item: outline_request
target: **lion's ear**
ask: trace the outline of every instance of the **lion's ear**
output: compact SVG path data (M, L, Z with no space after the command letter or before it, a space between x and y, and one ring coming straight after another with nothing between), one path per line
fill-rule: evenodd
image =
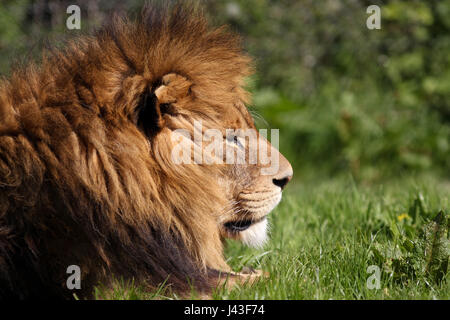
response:
M187 96L193 83L186 78L178 74L171 73L166 75L162 79L162 83L154 92L157 99L160 104L167 104L174 103L183 98Z
M136 123L148 136L152 136L159 132L164 126L164 114L168 112L170 109L169 105L178 101L188 95L192 82L180 75L171 72L163 77L159 86L154 89L152 93L147 93L143 95L139 104Z

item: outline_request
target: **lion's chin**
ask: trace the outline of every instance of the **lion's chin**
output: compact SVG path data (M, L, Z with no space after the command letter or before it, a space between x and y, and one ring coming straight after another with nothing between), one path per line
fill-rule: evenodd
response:
M245 230L239 233L239 237L242 242L246 245L250 247L259 248L263 247L266 242L268 238L268 222L266 218L265 218L260 221L252 225Z

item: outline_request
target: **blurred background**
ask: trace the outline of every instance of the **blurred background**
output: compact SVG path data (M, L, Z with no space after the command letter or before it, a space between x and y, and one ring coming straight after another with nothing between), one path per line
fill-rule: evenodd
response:
M280 128L280 149L293 164L296 181L316 181L348 175L363 183L377 183L402 176L431 175L446 181L450 176L450 0L433 1L395 0L388 1L334 0L212 0L202 2L213 25L227 24L235 31L242 35L245 47L255 59L257 72L248 85L255 97L251 108L260 115L258 122L259 127ZM63 0L1 0L0 5L0 74L7 77L13 65L31 58L37 59L46 43L57 43L61 38L86 32L96 28L115 10L137 13L145 1L139 0ZM67 8L71 3L81 7L81 30L66 30ZM374 4L381 7L381 30L370 30L366 27L367 7Z

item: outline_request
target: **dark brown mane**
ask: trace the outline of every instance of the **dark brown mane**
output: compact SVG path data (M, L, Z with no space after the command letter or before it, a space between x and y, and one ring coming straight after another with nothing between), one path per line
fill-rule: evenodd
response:
M94 285L110 281L113 275L138 281L153 287L165 281L177 290L188 290L191 282L200 290L209 290L216 269L224 266L221 243L211 214L224 209L224 198L215 190L212 178L195 168L174 168L167 162L169 150L164 129L153 137L133 123L141 103L152 103L142 97L150 95L166 73L176 73L185 77L194 85L190 89L197 102L185 117L194 116L212 122L225 113L230 101L246 101L246 92L241 88L243 79L249 72L249 60L242 52L238 38L223 28L211 29L198 10L191 5L176 5L146 6L137 22L117 16L93 36L85 36L69 41L64 49L46 51L41 66L31 65L13 73L10 79L0 82L0 298L70 297L72 293L65 288L66 270L69 265L79 265L82 271L82 296L89 296ZM154 129L156 115L145 114L144 126Z

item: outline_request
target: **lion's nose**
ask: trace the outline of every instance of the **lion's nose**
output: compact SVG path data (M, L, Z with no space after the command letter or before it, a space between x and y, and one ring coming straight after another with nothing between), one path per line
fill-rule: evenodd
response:
M287 169L278 176L280 177L276 177L272 180L274 184L282 189L286 186L288 182L292 179L293 175L293 170L291 166L289 165Z
M292 178L292 175L281 179L273 179L273 182L274 184L282 189L284 189L284 188L287 184Z

